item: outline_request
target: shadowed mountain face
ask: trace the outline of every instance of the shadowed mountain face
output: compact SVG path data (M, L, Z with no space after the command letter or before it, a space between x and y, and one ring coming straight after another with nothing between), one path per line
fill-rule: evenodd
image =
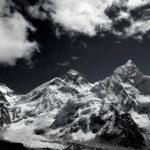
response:
M31 148L27 148L22 145L23 144L17 143L11 143L7 141L0 141L0 149L3 150L53 150L48 148L42 148L44 149L40 148L33 149Z
M124 148L127 150L131 148L136 149L148 149L149 145L148 144L150 140L150 77L142 74L133 62L130 59L128 62L115 70L112 75L104 79L93 84L90 83L76 71L71 70L62 76L47 82L28 93L18 100L12 105L8 106L5 104L3 108L8 115L3 115L2 120L9 120L10 117L9 127L6 123L5 131L3 135L3 138L9 141L14 142L21 143L27 147L33 149L68 149L73 147L73 149L91 149L88 147L95 147L98 149L104 149L104 147L109 150L120 149Z
M97 135L97 138L101 140L102 141L110 141L116 144L122 145L126 147L130 146L136 148L142 148L140 147L145 145L145 143L144 138L140 131L140 130L134 121L129 113L119 114L113 107L114 115L110 118L109 119L105 125L100 131Z
M16 95L14 91L10 89L5 85L1 83L0 84L0 126L3 127L11 123L11 119L8 109L9 105L11 107L13 105L23 96L21 95Z
M4 103L0 103L0 127L2 127L6 125L11 123L11 120L8 109L4 106Z
M16 143L12 143L5 141L0 141L0 149L3 150L11 150L9 149L16 150L27 150L22 144Z

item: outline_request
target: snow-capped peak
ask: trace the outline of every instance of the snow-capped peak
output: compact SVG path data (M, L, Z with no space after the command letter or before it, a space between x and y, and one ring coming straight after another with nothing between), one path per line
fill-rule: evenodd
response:
M5 85L6 84L0 83L0 92L2 92L4 94L12 92L12 90Z
M67 81L73 79L75 79L76 77L76 79L80 77L80 78L84 78L82 77L81 77L80 73L72 69L71 69L63 75L62 74L61 78Z
M87 81L80 73L72 69L70 70L65 74L62 76L61 75L61 79L65 81L70 86L77 89L77 90L81 92L81 91L88 90L89 90L90 87L91 89L91 84L88 82Z
M130 59L126 62L125 66L131 67L132 66L136 66L134 62Z
M128 61L123 65L119 67L116 69L115 70L112 75L113 75L113 79L114 78L120 82L127 82L134 83L137 77L138 78L142 76L142 74L132 60L130 60Z
M125 64L121 66L116 69L115 69L114 73L127 75L125 74L123 73L126 73L133 72L131 73L135 72L139 72L138 68L137 67L133 61L132 60L128 60Z
M12 127L5 135L6 139L17 140L15 141L23 143L25 141L26 146L30 144L29 139L31 144L35 145L36 138L39 137L45 140L49 140L51 137L60 140L68 142L67 140L72 141L89 143L87 142L101 143L98 141L109 143L138 148L145 146L145 137L150 140L150 93L150 77L143 75L138 69L131 59L129 61L115 70L112 75L103 80L92 85L78 72L71 69L67 73L60 77L51 80L40 86L24 96L12 109L12 120L16 122L14 130ZM22 129L16 132L16 129L21 124ZM27 143L25 138L24 134L27 134ZM18 132L20 133L20 137L18 139ZM31 139L35 139L33 143ZM114 147L113 149L120 149ZM29 132L25 132L29 130Z
M72 69L70 70L62 76L61 75L61 79L62 79L66 82L72 82L77 85L84 84L88 83L87 82L85 78L78 72Z
M3 103L7 103L11 105L12 105L22 97L22 95L16 95L13 90L12 90L5 85L6 84L0 83L0 101L5 102Z

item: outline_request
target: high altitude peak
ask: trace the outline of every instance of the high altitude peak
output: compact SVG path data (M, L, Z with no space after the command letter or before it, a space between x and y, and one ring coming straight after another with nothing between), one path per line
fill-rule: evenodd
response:
M14 92L4 84L2 83L0 83L0 92L5 93L7 93Z
M125 64L121 66L116 69L115 70L113 74L113 77L118 80L122 80L122 82L131 81L129 82L133 81L132 82L136 79L134 78L141 76L142 74L132 60L128 60Z
M130 59L126 62L125 66L130 67L130 66L134 66L135 67L136 66L134 62Z
M139 71L136 65L132 60L128 60L125 64L119 67L114 71L116 72L120 72L121 74L122 70L124 72L129 72L127 71L133 72L131 71L135 72L133 71Z
M66 73L74 75L79 75L79 72L76 71L72 69L71 69Z
M124 70L128 71L131 70L129 71L139 72L139 70L135 63L131 60L129 60L124 64L126 65L122 65L127 69Z
M87 82L85 78L78 72L72 69L70 70L62 76L61 75L61 79L65 80L67 82L71 82L76 85L87 84Z

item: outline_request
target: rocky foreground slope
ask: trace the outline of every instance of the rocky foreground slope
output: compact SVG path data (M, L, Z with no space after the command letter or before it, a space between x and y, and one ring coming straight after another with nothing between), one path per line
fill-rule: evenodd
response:
M68 71L65 75L54 79L38 87L15 101L15 102L8 106L4 104L3 108L7 113L4 118L0 117L1 121L5 118L5 120L9 120L5 126L2 126L1 138L11 142L22 143L26 148L37 149L67 149L65 150L74 149L91 149L95 148L100 149L116 150L141 149L150 149L150 77L142 74L133 62L130 59L126 64L119 67L112 73L112 75L104 79L93 84L90 83L76 71L72 70Z

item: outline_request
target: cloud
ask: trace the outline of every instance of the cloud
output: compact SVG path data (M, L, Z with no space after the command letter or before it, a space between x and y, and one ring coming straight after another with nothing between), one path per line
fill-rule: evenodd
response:
M41 5L41 3L38 4L39 7L35 6L37 8L42 8L43 11L44 9L48 17L51 16L51 18L54 22L55 23L62 25L66 31L74 31L82 33L87 34L90 36L94 36L97 32L95 28L99 26L104 29L102 30L107 30L110 28L111 22L111 21L104 12L104 11L106 8L106 6L113 0L104 0L106 1L100 0L60 0L46 0L44 1L46 2ZM37 11L35 11L35 14L37 14ZM44 12L42 11L41 11L42 13Z
M78 60L79 59L81 58L78 56L73 56L70 58L74 61Z
M66 61L62 62L59 62L57 63L55 68L54 71L58 71L60 69L64 69L66 67L70 66L70 62Z
M132 9L146 5L150 3L149 0L127 0L126 3L126 4L129 9Z
M22 16L19 12L15 11L15 8L12 2L10 1L5 0L1 0L0 3L0 64L7 65L11 65L11 66L15 65L17 60L22 58L28 60L26 61L30 61L31 57L36 50L37 52L38 48L37 43L34 41L32 42L28 40L28 34L29 30L33 32L35 31L34 27Z
M108 32L124 38L140 36L142 37L145 33L146 35L150 29L149 25L150 15L150 0L93 0L55 0L43 0L38 3L30 8L33 16L37 18L40 16L40 19L48 19L53 21L56 26L62 26L63 30L70 33L74 32L84 34L90 36L103 35L103 33ZM136 10L141 10L136 13L135 14ZM145 27L146 25L146 29L142 29ZM136 15L139 14L139 16Z
M133 23L130 27L131 28L127 28L126 30L127 36L135 36L140 40L141 40L143 35L150 31L150 20L146 20L148 21L137 21Z
M68 62L58 62L56 65L59 67L65 67L70 65L70 63Z

